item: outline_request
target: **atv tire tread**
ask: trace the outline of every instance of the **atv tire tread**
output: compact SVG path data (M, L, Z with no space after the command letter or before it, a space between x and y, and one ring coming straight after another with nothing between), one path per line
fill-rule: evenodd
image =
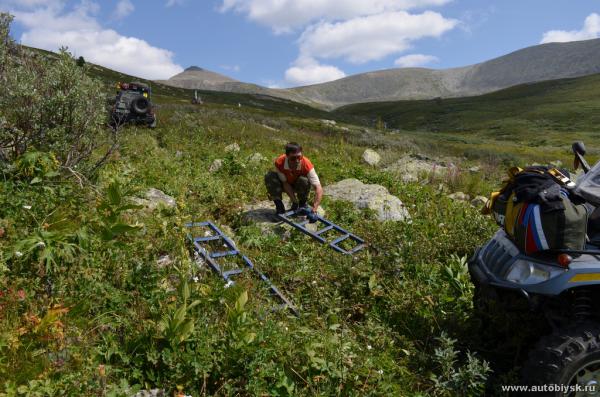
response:
M574 371L582 366L587 361L600 360L600 325L592 322L586 322L563 329L559 329L540 339L535 348L530 352L529 357L522 369L522 377L524 384L531 385L558 384L566 384L574 375ZM563 395L551 393L547 396ZM538 392L534 395L543 395Z

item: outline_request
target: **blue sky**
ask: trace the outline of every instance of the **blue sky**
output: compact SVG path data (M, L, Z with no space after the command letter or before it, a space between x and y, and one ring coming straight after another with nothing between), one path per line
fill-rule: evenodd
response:
M544 42L581 40L600 37L600 0L507 0L501 1L445 0L106 0L0 0L0 9L15 14L12 36L23 44L55 51L64 44L77 56L82 55L89 61L127 73L151 79L165 79L194 65L244 81L272 87L288 87L328 81L358 73L390 68L417 66L440 69L470 65Z

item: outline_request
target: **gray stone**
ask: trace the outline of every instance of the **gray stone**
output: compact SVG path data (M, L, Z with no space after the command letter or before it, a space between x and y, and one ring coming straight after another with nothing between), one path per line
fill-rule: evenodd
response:
M449 168L439 163L432 160L426 156L418 154L414 154L412 155L406 155L397 160L397 161L383 170L398 174L399 174L403 182L415 182L421 180L425 180L431 176L441 177L449 173Z
M225 147L225 149L224 149L226 153L233 152L238 152L240 151L240 147L236 142Z
M456 193L449 194L448 197L456 201L468 201L470 200L470 196L468 194L461 192L454 192Z
M248 163L252 165L257 165L267 160L262 154L257 152L248 157Z
M223 164L223 160L221 159L215 159L209 168L209 172L214 173L218 171L222 168Z
M478 166L474 166L467 169L472 173L476 173L480 172L480 167Z
M471 205L475 206L476 207L482 207L486 205L489 199L483 196L477 196L471 200Z
M183 152L179 150L177 152L176 150L175 157L177 158L181 158L183 156Z
M164 255L160 257L159 257L157 261L156 262L157 266L159 269L163 269L171 265L173 262L169 255Z
M150 390L143 390L138 392L134 395L131 397L166 397L167 395L164 389L152 389Z
M378 165L381 159L381 156L375 151L371 149L367 149L363 152L362 157L362 159L365 163L369 165L374 166Z
M386 188L380 185L372 184L363 184L360 180L353 179L346 179L324 188L324 194L332 199L348 201L354 204L357 209L369 209L377 212L377 219L381 221L406 221L410 220L410 216L406 208L399 198L390 194Z
M136 204L141 205L151 210L155 209L162 205L169 208L173 208L176 207L176 200L172 197L159 190L154 188L150 188L145 194L145 198L136 198L133 200Z

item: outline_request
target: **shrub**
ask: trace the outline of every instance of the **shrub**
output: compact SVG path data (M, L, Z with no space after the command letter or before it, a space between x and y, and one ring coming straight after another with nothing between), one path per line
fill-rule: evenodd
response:
M64 47L56 57L35 55L24 49L16 46L9 36L9 30L12 17L5 13L0 13L0 81L3 88L0 93L0 159L6 162L11 162L30 150L53 152L62 166L73 167L88 159L94 150L105 142L109 130L104 127L105 109L101 94L101 83L87 75L85 66L79 67L69 52Z

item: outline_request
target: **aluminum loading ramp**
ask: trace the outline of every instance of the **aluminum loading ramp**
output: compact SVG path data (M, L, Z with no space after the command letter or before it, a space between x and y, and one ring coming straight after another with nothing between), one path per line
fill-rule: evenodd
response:
M363 249L365 246L364 240L346 230L330 221L316 214L317 224L324 227L311 231L305 227L310 221L304 218L299 211L289 211L285 213L276 215L278 218L323 244L327 244L336 251L344 254L351 255ZM349 249L345 249L338 244L347 240L352 241L355 245ZM328 233L335 233L336 237L330 242L323 236Z
M277 287L273 285L269 278L258 270L250 260L250 259L238 251L233 241L224 234L217 226L210 222L193 222L185 224L190 230L188 237L193 247L194 252L208 264L212 270L221 276L226 283L231 284L234 282L231 278L245 271L249 270L257 276L267 285L272 295L276 296L282 303L276 309L288 308L294 315L299 316L299 312L289 300ZM219 265L218 260L225 257L240 257L244 263L244 267L225 270ZM208 247L210 242L217 242L226 250L220 251L209 251ZM195 236L190 232L194 229L210 233L201 237Z

